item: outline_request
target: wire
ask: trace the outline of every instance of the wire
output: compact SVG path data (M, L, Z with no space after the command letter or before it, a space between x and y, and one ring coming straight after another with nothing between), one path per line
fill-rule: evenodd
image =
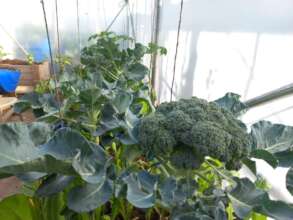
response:
M51 70L53 74L53 78L55 86L55 93L58 105L59 116L61 117L61 104L57 86L58 85L57 78L54 67L53 61L53 57L50 38L49 32L47 19L45 7L44 0L40 0L40 2L42 6L43 13L45 25L46 32L49 49L50 61Z
M136 36L134 24L134 20L132 10L131 12L129 1L128 4L126 0L126 3L128 7L127 6L128 9L130 20L132 30L132 34L135 42L136 42Z
M125 3L118 12L112 21L108 26L105 31L107 32L115 22L116 20L119 16L125 7L127 6L128 2L126 1Z
M59 26L59 22L58 7L58 0L55 0L55 9L56 23L57 39L57 46L59 58L60 58L61 53L60 46L60 39Z
M0 26L2 29L12 41L14 41L16 44L27 57L29 54L27 50L19 43L19 41L10 34L0 22Z
M179 44L180 32L182 20L183 3L183 0L181 0L180 11L179 19L178 24L177 35L176 46L174 60L173 72L173 76L171 86L170 97L170 101L172 101L173 95L173 90L175 78L176 66L177 57Z
M77 21L77 33L78 37L77 35L78 40L79 56L80 58L81 48L81 44L80 29L80 21L79 17L80 19L79 12L79 0L76 0L76 5Z

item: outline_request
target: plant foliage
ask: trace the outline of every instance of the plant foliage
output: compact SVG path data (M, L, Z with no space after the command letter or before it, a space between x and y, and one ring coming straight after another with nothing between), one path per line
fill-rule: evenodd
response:
M21 179L26 187L30 186L30 190L26 197L16 197L15 201L20 200L25 203L28 198L55 216L35 214L36 219L143 219L163 219L184 220L213 219L217 220L248 219L263 219L270 217L281 220L293 219L293 206L284 202L271 200L265 184L259 179L254 182L246 178L240 178L237 171L243 163L257 174L254 158L265 160L274 167L292 167L292 128L284 125L278 125L267 122L259 122L252 126L250 134L243 123L236 118L247 110L246 106L239 101L239 96L231 93L213 103L196 98L161 104L155 108L148 79L149 69L141 63L144 55L160 52L164 55L165 49L152 44L144 46L127 37L105 32L90 38L90 44L82 50L81 63L70 72L63 66L57 85L50 81L40 84L35 92L22 97L15 107L15 111L20 112L30 108L34 111L38 121L30 124L18 123L0 124L0 170L1 176L15 175ZM287 188L292 194L292 168L287 173ZM0 210L11 204L12 199L0 202Z

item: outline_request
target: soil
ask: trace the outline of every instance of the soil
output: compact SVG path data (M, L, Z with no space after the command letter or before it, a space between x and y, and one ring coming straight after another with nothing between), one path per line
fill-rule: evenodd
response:
M19 121L23 122L28 123L35 121L35 118L33 112L30 110L24 112L19 115L20 114L14 114L5 122L21 122Z
M20 180L16 177L12 176L13 177L10 177L3 179L0 180L0 200L1 200L12 195L16 194L21 188L22 184Z

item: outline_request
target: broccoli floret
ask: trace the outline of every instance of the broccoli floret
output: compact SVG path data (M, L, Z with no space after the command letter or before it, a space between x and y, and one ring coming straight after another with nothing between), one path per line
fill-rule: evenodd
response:
M138 138L141 146L146 153L151 153L170 161L173 166L186 169L189 168L191 169L199 167L204 160L204 156L210 156L225 163L227 169L238 169L240 166L240 160L248 155L249 143L249 137L246 131L246 127L242 122L238 120L227 110L222 108L213 102L208 102L204 100L194 97L190 99L183 99L179 101L161 104L157 107L156 112L142 119L138 126Z
M143 125L139 127L139 138L142 143L144 143L145 144L141 145L144 149L144 150L153 155L162 155L167 154L173 150L173 146L177 143L176 142L175 138L171 136L171 131L167 130L165 116L161 114L155 114L148 116L148 123L143 123Z

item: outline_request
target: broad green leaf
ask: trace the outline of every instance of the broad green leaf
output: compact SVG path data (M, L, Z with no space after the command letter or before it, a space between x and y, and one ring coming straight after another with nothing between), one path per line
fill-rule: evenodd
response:
M130 163L132 162L143 154L143 153L140 147L136 145L127 145L123 147L123 150L122 159Z
M252 125L251 129L252 145L253 149L265 149L272 153L274 153L284 151L290 149L293 145L293 127L279 124L272 124L271 122L267 121L261 121Z
M203 213L197 208L199 207L189 206L185 204L186 205L180 206L175 206L171 211L171 220L219 220L221 219L216 219L213 217L207 215L207 213ZM225 220L227 219L222 219Z
M247 217L253 211L254 207L256 207L260 206L263 202L263 201L267 200L267 194L263 191L259 189L258 190L252 182L249 179L246 178L242 179L236 179L237 185L228 195L229 198L232 204L234 210L238 217L243 218Z
M29 203L29 198L23 195L15 195L5 199L0 202L0 219L3 220L35 220L31 214L31 209Z
M267 220L267 217L258 213L253 212L251 215L251 220Z
M279 166L285 167L289 167L293 165L293 156L292 158L293 152L293 127L279 124L273 124L267 121L261 121L251 126L251 130L252 148L255 149L264 149L268 151L273 154L275 158L279 161Z
M232 93L228 93L223 97L214 101L215 102L223 108L227 109L228 110L234 114L235 116L239 116L247 107L245 104L240 101L240 95Z
M284 167L293 167L293 150L288 150L286 151L278 152L273 155L277 158L277 159L279 163L279 166Z
M274 201L270 200L268 193L260 189L256 188L252 182L246 178L242 179L236 179L237 185L228 195L229 198L233 206L233 208L238 217L243 218L249 216L252 212L256 212L264 215L270 217L280 220L289 220L293 218L293 206L281 201Z
M293 197L293 168L290 168L288 172L287 171L286 180L286 186L288 190L291 194Z
M105 132L113 129L121 127L120 122L115 115L117 113L113 106L109 104L106 104L102 110L101 123L101 127L99 127L96 133L97 133L96 135L105 133Z
M27 105L28 105L33 108L40 108L41 104L39 101L39 94L38 94L34 92L31 93L28 93L22 96L16 104L15 107L16 112L18 112L18 107L20 111L22 108L22 106ZM21 112L21 111L19 112L20 114ZM19 102L19 106L18 104Z
M79 97L83 104L87 105L85 106L90 106L97 102L100 97L101 93L100 89L98 88L94 88L90 89L82 90L79 95Z
M87 154L91 153L91 147L89 142L82 136L76 131L73 130L68 128L63 128L59 130L58 130L54 136L46 143L40 147L40 151L45 155L50 155L55 158L59 160L72 160L78 153L83 152L84 154L89 153Z
M19 164L15 165L7 166L0 168L0 173L6 173L17 174L15 175L31 172L38 172L50 174L54 173L58 173L66 175L76 175L76 173L72 167L72 165L71 161L58 160L51 156L43 156L36 159Z
M172 216L171 219L172 220L215 220L215 219L208 216L204 214L199 214L195 211L191 211L187 212L177 213L177 214Z
M19 165L29 162L41 156L41 155L36 146L45 142L50 134L50 130L47 124L41 123L35 123L28 125L21 123L9 123L0 125L0 135L1 133L0 146L1 151L0 154L0 168L8 166Z
M278 161L276 157L274 155L267 151L263 149L257 149L253 151L252 151L250 155L252 157L257 159L261 159L265 161L274 168L276 168L278 165Z
M14 112L19 114L29 109L30 109L31 106L29 102L25 101L22 101L20 100L16 103L15 103L13 108Z
M225 204L224 206L223 202L219 202L216 208L215 213L215 220L228 220L227 217L226 211L225 208Z
M126 75L128 79L135 80L135 81L142 80L143 80L148 73L149 73L149 71L147 67L139 63L134 63L136 64L131 65L128 69L127 75Z
M105 180L98 184L85 184L85 185L74 188L69 192L67 202L69 208L74 211L79 213L84 212L89 212L101 206L107 202L108 201L109 201L113 193L113 187L111 183L107 180Z
M257 174L256 167L256 162L248 158L246 158L242 160L243 164L248 167L251 172L256 175Z
M99 146L94 144L91 144L92 152L90 153L87 152L83 153L82 151L77 154L74 158L72 164L77 173L87 182L93 184L99 183L106 178L107 172L107 170L113 161L107 156L105 151Z
M26 94L20 98L18 102L14 105L14 110L15 112L20 113L28 109L28 108L37 109L41 109L45 112L48 112L55 111L58 109L58 105L56 100L54 96L51 94L39 94L35 92L30 93Z
M261 205L261 209L255 211L258 212L269 217L273 218L277 220L292 220L293 218L293 205L288 205L287 203L280 201L265 200Z
M110 160L104 151L101 147L89 142L82 136L77 132L67 128L59 130L53 138L47 143L43 145L41 149L44 154L49 155L59 160L68 160L72 161L72 166L79 175L86 181L90 183L98 183L106 176L106 171L110 164Z
M19 173L15 175L22 181L25 182L32 182L37 180L47 175L46 173L40 172L28 172L26 173Z
M170 177L168 178L159 184L158 190L161 198L162 203L166 206L168 207L168 206L170 207L178 202L180 202L180 200L177 200L177 199L174 194L169 192L174 192L177 187L176 179L172 177ZM183 200L182 202L184 202Z
M136 207L141 208L147 208L152 207L155 203L155 190L157 182L155 177L151 175L147 172L146 171L142 171L142 172L135 174L137 173L132 173L123 179L126 184L127 184L127 199L130 203Z
M54 194L58 193L62 191L73 181L74 177L70 176L66 176L57 174L53 174L46 179L42 181L42 183L37 190L36 193L37 196L44 197L50 196Z
M131 94L123 91L119 91L115 96L115 97L112 102L112 104L117 112L119 113L123 113L128 109L131 104L133 99Z

